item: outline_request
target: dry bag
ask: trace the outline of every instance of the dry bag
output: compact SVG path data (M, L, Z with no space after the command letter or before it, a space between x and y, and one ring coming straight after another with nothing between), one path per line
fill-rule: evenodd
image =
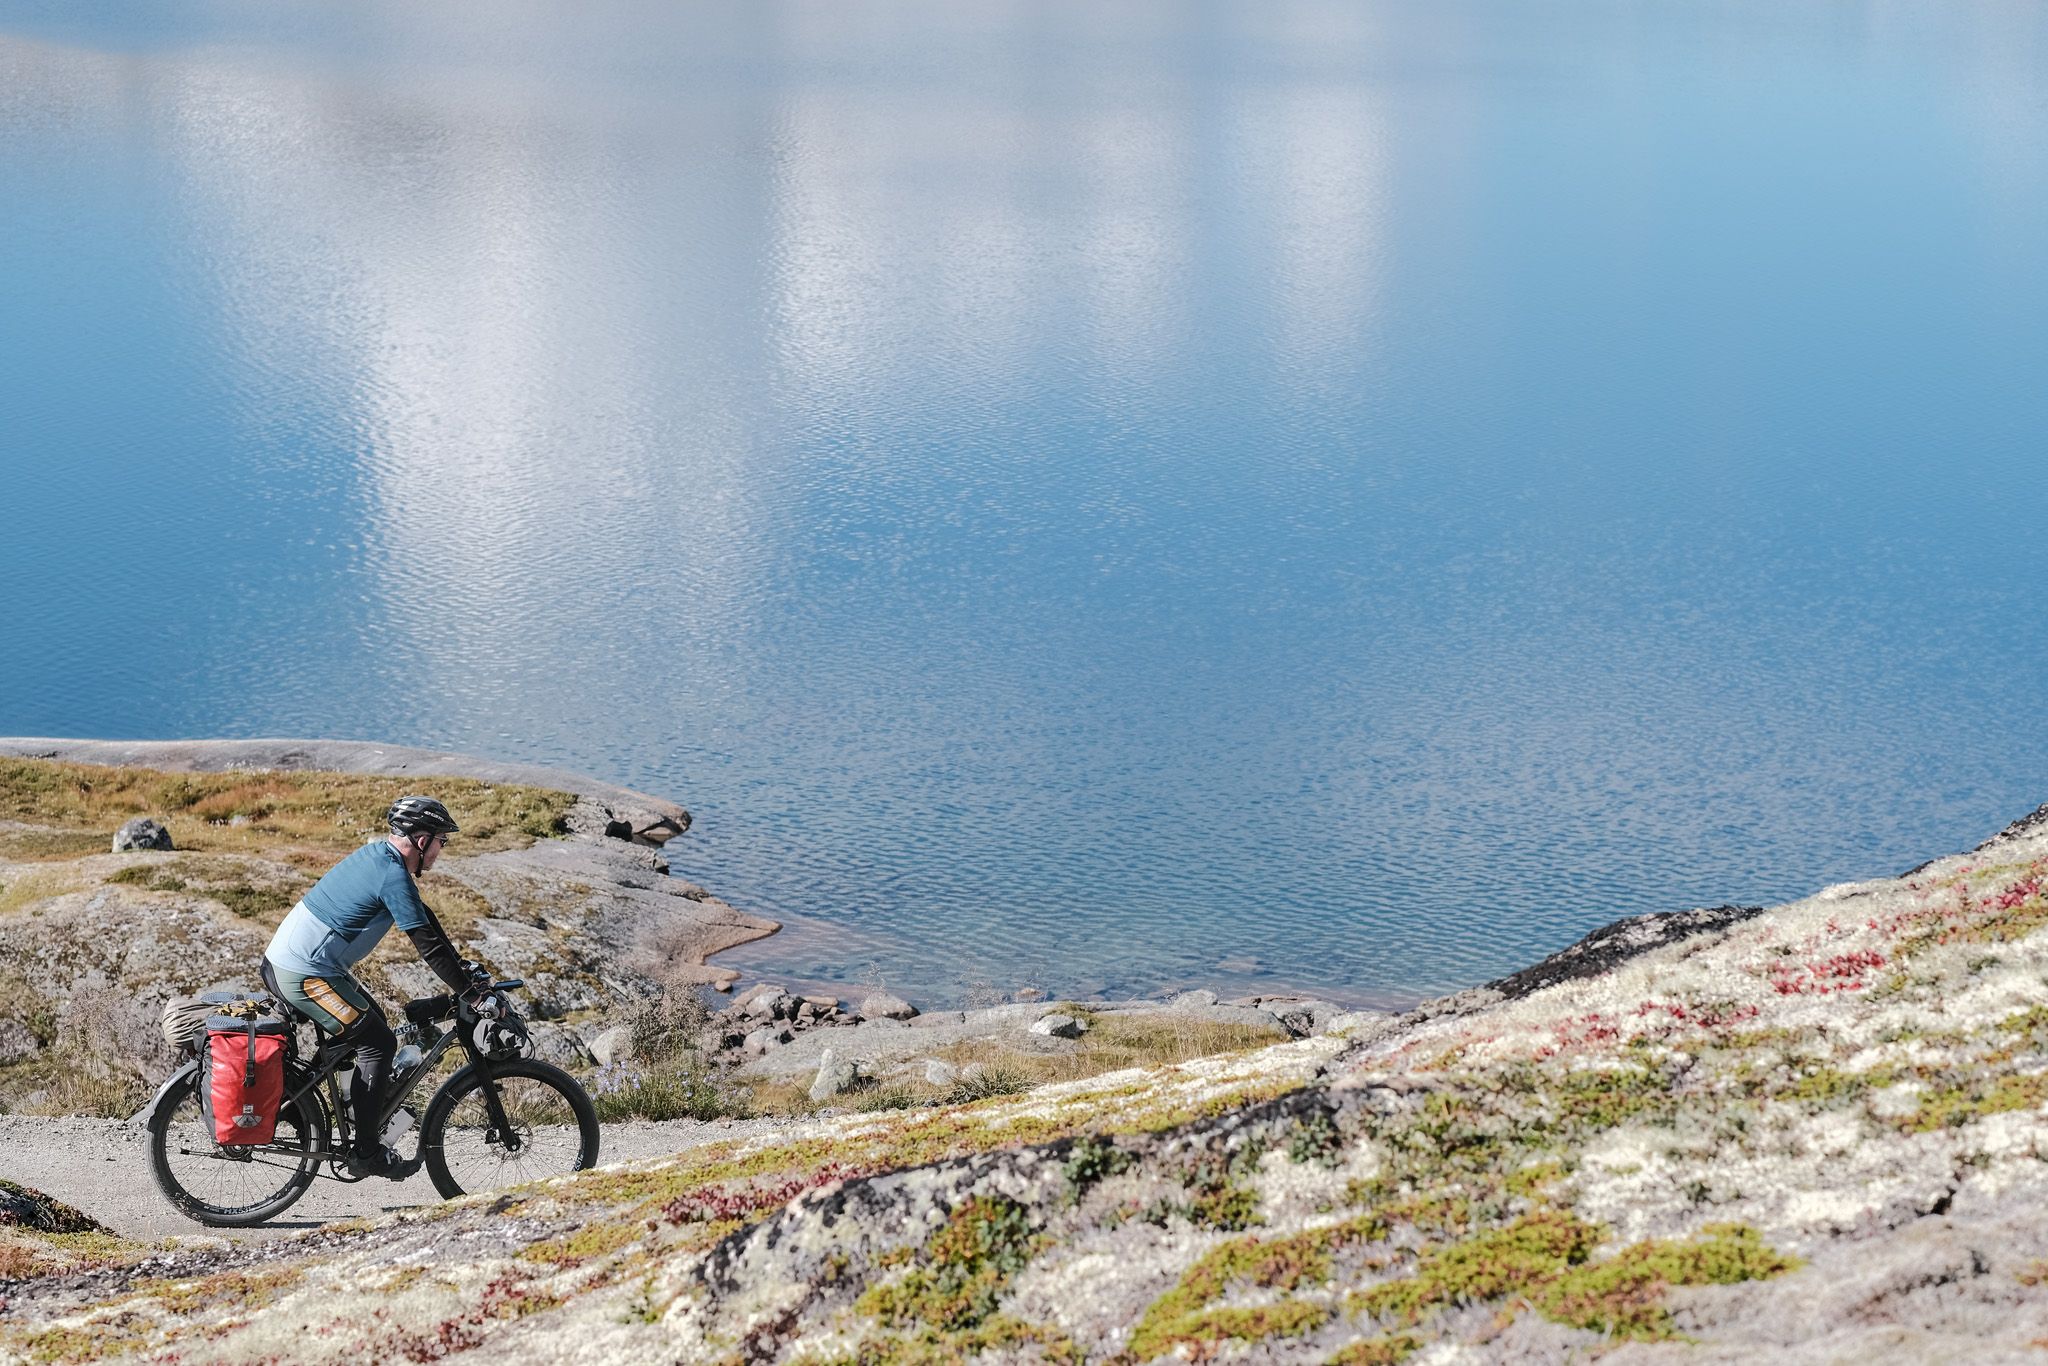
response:
M289 1027L284 1021L216 1015L207 1019L207 1059L209 1096L216 1140L223 1145L267 1144L273 1140L284 1084L284 1055Z

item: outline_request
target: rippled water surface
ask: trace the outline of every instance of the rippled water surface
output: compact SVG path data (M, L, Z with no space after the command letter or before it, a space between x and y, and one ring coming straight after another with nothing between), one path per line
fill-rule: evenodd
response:
M792 928L729 958L749 970L887 985L933 1002L1035 984L1057 993L1308 983L1388 999L1484 980L1623 913L1785 897L1962 847L2047 798L2042 464L2048 393L2048 10L2033 4L1426 0L1221 5L743 0L732 3L0 3L0 734L368 736L568 765L677 797L698 815L675 868Z

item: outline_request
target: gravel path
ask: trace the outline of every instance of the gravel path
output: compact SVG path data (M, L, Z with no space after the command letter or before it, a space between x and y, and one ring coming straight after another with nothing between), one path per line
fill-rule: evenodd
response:
M39 1190L76 1207L122 1235L149 1241L173 1235L218 1235L239 1241L273 1238L340 1219L384 1213L437 1202L439 1197L424 1172L400 1184L374 1179L352 1184L319 1179L300 1201L271 1225L249 1230L211 1230L178 1214L158 1192L150 1174L145 1130L117 1120L0 1116L0 1176ZM759 1119L742 1121L627 1123L604 1126L600 1148L600 1163L661 1156L701 1144L790 1128L788 1121Z

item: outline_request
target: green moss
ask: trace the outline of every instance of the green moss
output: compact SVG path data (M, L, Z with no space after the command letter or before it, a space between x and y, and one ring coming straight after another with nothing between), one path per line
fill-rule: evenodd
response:
M954 1333L924 1332L866 1338L852 1351L824 1358L797 1357L806 1366L947 1366L991 1352L1011 1351L1035 1345L1038 1359L1052 1366L1084 1366L1086 1356L1062 1333L1043 1325L1030 1324L999 1313L971 1329ZM736 1366L743 1366L748 1358L737 1356L728 1359Z
M1659 1339L1676 1336L1662 1293L1674 1285L1726 1285L1776 1276L1800 1264L1770 1249L1753 1229L1735 1224L1710 1225L1695 1239L1637 1243L1600 1262L1588 1260L1601 1235L1598 1227L1556 1210L1537 1210L1511 1224L1423 1254L1414 1275L1372 1287L1348 1297L1347 1306L1359 1312L1414 1324L1437 1310L1516 1297L1524 1299L1555 1321L1620 1337Z
M1997 1023L1997 1028L2004 1033L2031 1039L2048 1033L2048 1006L2036 1006L2004 1018Z
M1545 1315L1562 1323L1615 1336L1642 1339L1668 1339L1678 1336L1661 1296L1671 1286L1726 1285L1771 1278L1802 1264L1771 1249L1754 1229L1738 1224L1722 1224L1705 1227L1697 1239L1649 1241L1632 1245L1612 1257L1575 1268L1534 1289L1532 1300Z
M1287 1292L1327 1283L1333 1275L1335 1254L1344 1248L1385 1238L1388 1227L1373 1215L1360 1215L1324 1227L1275 1238L1245 1237L1217 1246L1186 1271L1175 1286L1148 1308L1133 1333L1128 1350L1136 1360L1150 1360L1179 1344L1212 1341L1221 1336L1239 1336L1221 1331L1212 1305L1238 1283ZM1317 1324L1328 1317L1328 1309L1320 1309Z
M1088 1134L1074 1142L1063 1165L1063 1173L1075 1198L1079 1199L1090 1187L1109 1177L1127 1171L1136 1160L1133 1155L1119 1148L1106 1138Z
M80 1327L58 1327L11 1335L5 1340L30 1363L70 1363L100 1361L115 1355L124 1355L147 1341L149 1334L146 1323L139 1317L125 1315L113 1320L97 1320Z
M1519 1168L1508 1174L1504 1183L1506 1189L1510 1194L1525 1198L1534 1197L1567 1174L1563 1163L1552 1160L1533 1163Z
M191 1280L148 1279L136 1285L137 1298L147 1298L172 1315L186 1316L200 1309L218 1307L252 1308L266 1304L296 1284L304 1275L303 1267L287 1266L267 1271L227 1271Z
M1489 1230L1423 1255L1413 1276L1371 1287L1352 1297L1353 1308L1376 1316L1414 1323L1437 1309L1468 1303L1492 1301L1510 1294L1525 1293L1585 1260L1599 1240L1598 1228L1562 1211L1535 1210L1502 1228Z
M1777 1098L1825 1108L1831 1108L1862 1099L1873 1087L1888 1084L1889 1075L1878 1076L1871 1073L1853 1073L1822 1065L1802 1070L1789 1085L1777 1092Z
M591 1259L607 1256L634 1241L644 1233L644 1225L636 1221L587 1224L561 1236L529 1245L516 1254L520 1260L566 1266L572 1266Z
M2010 1074L1987 1080L1979 1079L1924 1094L1916 1110L1901 1120L1901 1129L1910 1134L1959 1127L1996 1114L2037 1109L2048 1102L2048 1074Z
M1324 1111L1316 1110L1301 1120L1289 1134L1287 1152L1289 1160L1299 1165L1311 1164L1334 1169L1340 1162L1344 1144L1342 1136L1332 1118Z
M944 1333L958 1333L976 1328L990 1318L1009 1279L1027 1264L1038 1246L1029 1211L1016 1202L1000 1196L972 1198L954 1210L943 1227L925 1244L917 1263L900 1278L871 1288L856 1303L857 1310L892 1328L919 1328Z
M1404 1333L1360 1340L1341 1349L1328 1360L1326 1366L1399 1366L1423 1346L1422 1339L1413 1335Z

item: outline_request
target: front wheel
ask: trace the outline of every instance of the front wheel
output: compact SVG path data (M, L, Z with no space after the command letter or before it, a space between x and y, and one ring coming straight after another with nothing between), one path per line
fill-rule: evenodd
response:
M328 1129L324 1111L310 1089L294 1101L289 1092L303 1085L304 1076L295 1069L287 1075L287 1097L282 1101L273 1142L255 1149L216 1144L211 1122L200 1103L199 1087L206 1083L203 1067L191 1066L165 1089L147 1120L151 1170L161 1192L182 1213L208 1226L245 1227L262 1223L289 1208L310 1185L327 1156Z
M487 1063L488 1079L474 1062L460 1070L434 1094L422 1123L420 1152L435 1187L444 1198L501 1188L590 1168L597 1162L600 1129L594 1106L580 1085L564 1070L536 1059L512 1059ZM484 1087L495 1089L507 1123L502 1129L493 1117Z

